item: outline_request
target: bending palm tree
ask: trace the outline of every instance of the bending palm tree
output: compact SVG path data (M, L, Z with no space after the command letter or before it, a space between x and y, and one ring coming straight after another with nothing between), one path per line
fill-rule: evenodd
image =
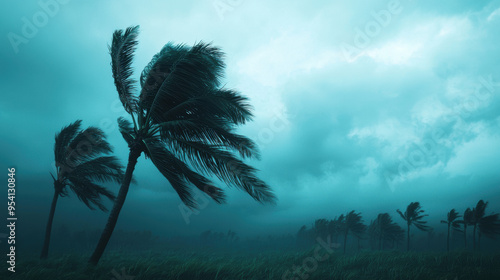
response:
M429 216L427 215L423 215L424 211L425 210L422 210L419 202L413 202L408 205L406 210L404 214L398 209L397 211L400 215L407 223L407 251L409 251L410 245L410 225L414 225L419 229L423 231L427 231L430 230L430 226L424 225L428 222L422 220L425 216Z
M473 210L473 216L472 223L474 226L473 231L474 243L474 250L476 250L476 244L478 248L481 240L480 239L483 234L488 237L492 238L496 237L496 235L500 234L500 223L498 214L492 214L486 216L486 208L489 202L485 202L481 199ZM477 227L479 230L479 235L476 243L476 239L475 236Z
M218 203L224 203L225 197L222 190L214 186L210 180L196 171L202 172L207 175L214 175L226 183L242 189L259 202L275 202L275 197L267 184L255 176L256 169L246 164L233 153L237 152L241 157L258 157L258 149L250 139L234 133L234 128L244 123L252 118L251 108L246 99L237 92L221 88L221 80L225 66L222 60L223 54L219 49L208 44L200 43L193 46L167 44L151 61L142 72L140 79L141 90L139 96L134 93L135 82L131 77L133 55L137 44L138 26L114 32L110 49L113 76L120 99L125 109L131 116L133 124L121 117L118 121L120 130L130 149L129 158L125 176L116 200L98 244L89 262L93 264L97 264L111 236L127 194L132 174L139 157L143 152L170 183L184 204L191 208L196 208L197 204L191 186L205 193Z
M361 213L356 213L353 209L352 211L348 213L345 217L344 224L343 223L344 229L344 246L343 251L345 255L347 238L349 232L353 233L355 236L359 238L365 232L366 228L366 227L363 223L361 215Z
M370 230L372 237L378 240L379 250L384 250L384 241L388 241L399 242L402 234L404 239L404 230L397 224L393 221L391 216L387 213L382 213L377 216L377 219L370 224Z
M480 200L472 210L472 220L471 224L473 227L473 249L475 252L476 248L476 235L477 227L480 221L484 216L487 205L483 200Z
M452 209L447 215L447 220L441 220L441 223L443 223L447 224L448 229L447 236L447 250L449 253L450 243L450 228L456 231L461 231L460 226L460 222L461 221L457 220L460 216L456 210L454 209Z
M50 210L41 257L42 259L47 257L48 253L53 219L58 198L63 197L68 195L68 188L72 190L83 203L92 210L96 206L101 210L106 211L106 207L102 204L101 197L104 196L112 200L114 199L114 195L105 188L97 183L101 183L113 181L120 184L123 177L123 172L122 167L114 156L102 156L112 152L111 146L106 142L104 133L99 129L94 127L90 127L84 130L80 130L81 119L64 128L56 135L54 150L55 154L56 172L55 178L51 173L54 183L54 194Z

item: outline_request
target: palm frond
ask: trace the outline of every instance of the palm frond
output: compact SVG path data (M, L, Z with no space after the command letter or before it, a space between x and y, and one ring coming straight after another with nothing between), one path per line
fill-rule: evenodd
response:
M133 26L135 27L130 27L125 30L116 30L113 35L113 40L110 49L112 72L116 88L118 92L120 100L128 113L136 112L138 100L134 92L135 90L135 80L131 78L133 72L132 65L134 53L138 42L137 39L139 31L139 26Z
M253 157L259 159L260 157L259 151L255 143L249 138L231 132L215 123L206 120L190 120L186 120L170 121L162 123L158 125L161 138L167 143L179 140L186 141L201 141L209 144L234 150L238 152L242 158Z
M135 132L133 126L131 122L122 117L118 117L118 122L119 130L122 135L122 136L129 146L130 147L134 141L136 133Z
M267 184L255 176L256 169L246 164L229 152L221 149L215 146L193 141L183 141L178 139L171 143L173 149L182 157L188 160L200 171L209 174L213 173L220 179L245 191L256 200L263 203L264 202L275 203L276 198Z
M66 151L69 144L78 132L80 128L82 120L78 120L63 128L60 132L56 134L55 139L55 143L54 148L56 167L60 165L65 161L66 155Z
M174 156L171 152L167 150L162 142L150 139L145 139L145 143L148 150L148 155L151 159L153 163L162 174L170 183L181 199L188 207L195 208L198 206L193 193L190 189L190 184L194 185L201 191L205 193L218 203L223 203L225 200L225 196L222 189L216 187L207 179L201 175L193 171L183 162Z
M69 178L69 184L68 184L71 189L77 196L86 206L92 210L95 210L96 205L101 211L107 211L107 209L104 205L102 201L102 196L106 197L111 200L115 200L115 196L103 186L96 184L87 179L88 178L74 176Z
M117 158L113 156L104 156L92 159L80 164L74 168L73 172L67 175L70 181L72 177L78 177L85 178L91 181L103 182L112 182L121 183L124 175L123 171L123 167Z
M79 132L72 140L69 144L68 148L68 152L67 156L66 163L74 166L82 162L92 159L96 156L102 154L108 154L112 152L111 145L106 141L106 137L103 131L96 127L90 127L86 129Z

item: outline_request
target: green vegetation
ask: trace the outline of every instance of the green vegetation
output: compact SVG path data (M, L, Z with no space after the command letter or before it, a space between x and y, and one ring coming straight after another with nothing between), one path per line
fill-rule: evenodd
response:
M35 256L18 262L16 274L8 273L8 279L72 279L77 280L82 279L117 279L124 280L187 279L191 280L202 279L301 279L299 275L292 272L295 268L303 266L314 268L313 264L307 264L307 259L314 255L314 250L300 252L285 252L271 251L257 254L229 253L212 253L171 251L163 253L148 252L132 254L111 252L102 259L99 266L85 266L86 256L66 255L56 256L47 260L38 260ZM307 272L302 270L303 275L307 274L309 279L385 279L416 279L497 279L500 274L500 254L491 255L468 252L444 253L387 252L365 252L348 256L335 252L323 261L318 261L316 267ZM282 278L286 271L291 273Z

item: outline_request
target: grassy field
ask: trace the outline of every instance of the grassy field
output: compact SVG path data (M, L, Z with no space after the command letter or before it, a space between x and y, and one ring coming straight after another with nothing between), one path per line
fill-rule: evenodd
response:
M34 255L31 259L18 261L15 273L2 271L0 279L23 279L52 280L65 279L80 280L96 279L117 280L196 279L320 279L379 279L383 280L396 279L445 279L449 280L460 279L500 279L500 254L490 255L474 254L466 252L440 253L368 252L345 256L335 253L330 255L311 251L299 253L268 252L248 255L241 253L191 253L185 252L155 253L151 252L133 254L107 253L97 267L87 266L87 256L71 255L59 255L40 262Z

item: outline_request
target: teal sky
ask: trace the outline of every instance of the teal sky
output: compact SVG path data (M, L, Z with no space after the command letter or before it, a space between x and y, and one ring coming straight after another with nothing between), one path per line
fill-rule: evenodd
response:
M500 1L271 1L219 0L193 1L3 1L0 15L0 75L1 169L13 166L17 168L19 213L25 216L27 226L41 232L47 216L53 189L49 173L52 169L54 135L64 126L80 118L85 126L97 125L105 131L118 156L125 163L129 150L117 130L116 119L125 115L112 81L108 48L113 30L140 24L139 44L134 65L136 77L151 58L167 42L192 44L201 41L212 42L226 53L226 87L237 89L250 98L255 110L255 120L238 131L256 140L262 151L262 160L253 164L260 169L259 175L273 187L279 199L278 206L262 206L240 191L228 189L228 205L218 205L212 202L186 223L179 210L180 199L150 162L141 157L135 173L138 184L132 186L117 227L133 229L138 224L159 234L183 233L196 234L207 229L226 231L232 229L241 233L293 232L317 218L330 218L353 209L363 212L367 222L380 212L395 213L413 201L420 201L432 220L441 220L452 207L461 212L483 198L491 202L490 211L500 211ZM103 227L106 214L89 211L73 196L59 201L55 222L94 228ZM119 186L109 186L115 193Z

